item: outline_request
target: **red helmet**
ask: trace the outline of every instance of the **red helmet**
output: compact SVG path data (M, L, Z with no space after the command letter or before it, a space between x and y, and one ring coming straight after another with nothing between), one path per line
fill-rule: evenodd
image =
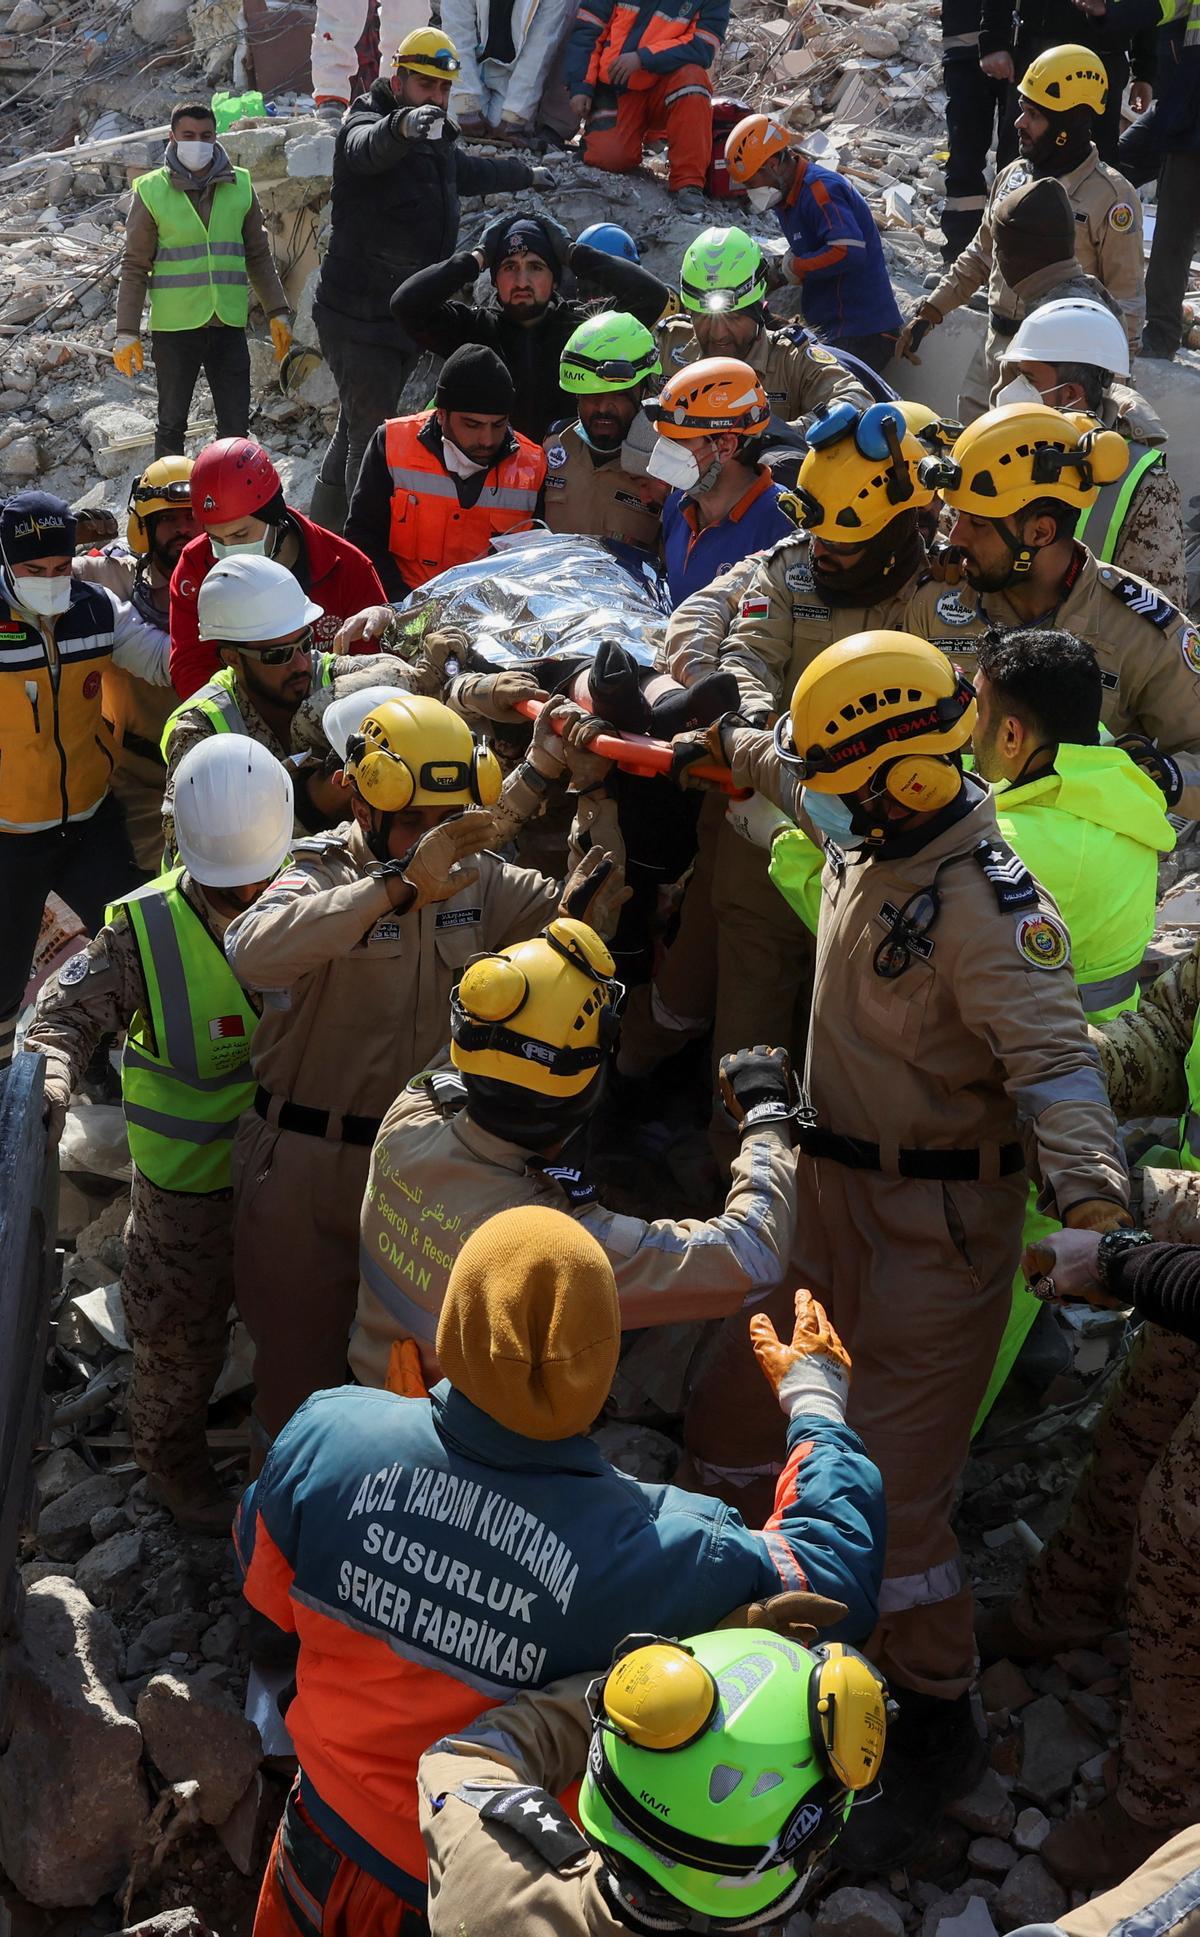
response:
M244 438L228 438L211 443L197 455L191 475L192 510L201 528L226 523L258 512L282 491L281 480L270 458L258 444Z

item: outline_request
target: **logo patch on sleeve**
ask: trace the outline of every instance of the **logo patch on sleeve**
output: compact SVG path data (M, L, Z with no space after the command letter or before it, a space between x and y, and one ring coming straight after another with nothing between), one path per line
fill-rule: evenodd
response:
M67 960L58 970L58 979L60 986L73 986L83 980L89 972L89 958L85 947Z
M547 447L546 454L548 465L553 468L560 468L566 465L568 461L568 455L564 445L559 442L551 446Z
M1132 206L1128 203L1122 202L1113 206L1109 213L1108 221L1111 228L1118 233L1128 232L1133 226L1135 217Z
M1019 917L1015 931L1018 952L1033 966L1045 970L1056 970L1070 964L1070 939L1068 931L1058 918L1045 912Z
M1185 664L1192 673L1200 675L1200 631L1193 627L1186 627L1182 633L1180 642L1182 658Z
M743 597L740 608L740 617L745 618L764 618L768 616L770 611L770 598L764 595L749 594Z

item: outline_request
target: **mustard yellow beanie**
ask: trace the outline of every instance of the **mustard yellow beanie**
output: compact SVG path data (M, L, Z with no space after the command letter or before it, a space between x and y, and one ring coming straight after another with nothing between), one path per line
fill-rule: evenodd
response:
M539 1441L559 1440L587 1431L603 1408L619 1360L620 1319L614 1274L603 1248L578 1222L561 1212L540 1206L504 1210L484 1223L465 1241L451 1272L438 1327L437 1352L444 1375L467 1398L507 1429Z

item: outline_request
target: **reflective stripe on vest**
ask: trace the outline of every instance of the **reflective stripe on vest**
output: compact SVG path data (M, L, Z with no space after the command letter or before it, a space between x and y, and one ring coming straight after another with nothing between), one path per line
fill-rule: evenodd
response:
M1076 983L1084 1012L1090 1015L1128 1002L1137 992L1139 984L1138 969L1134 967L1095 981Z
M164 758L169 758L169 742L177 722L185 713L197 711L203 714L216 733L226 732L248 734L248 729L237 698L234 668L226 667L174 709L164 725L161 743ZM332 685L336 654L314 651L310 656L312 688L323 688Z
M181 891L183 869L175 869L117 905L127 916L137 948L147 994L148 1012L139 1011L131 1024L122 1063L122 1087L131 1156L139 1171L160 1188L198 1194L230 1188L230 1149L239 1116L251 1104L254 1086L248 1060L257 1017L220 947Z
M461 505L457 487L435 452L420 440L429 417L424 415L387 420L384 453L393 483L388 546L407 584L415 589L448 568L484 557L493 536L532 521L548 464L543 449L516 433L516 448L490 469L475 505Z
M1101 486L1094 504L1084 508L1075 534L1082 542L1090 526L1096 536L1085 540L1094 556L1102 562L1111 564L1132 498L1141 480L1151 468L1165 464L1163 450L1130 441L1130 464L1122 478L1115 483Z
M1184 1065L1184 1069L1188 1098L1188 1109L1180 1123L1180 1161L1183 1168L1200 1170L1200 1016Z
M170 332L201 328L216 316L227 326L244 329L248 318L249 297L242 229L254 198L249 171L236 167L233 182L221 182L214 188L207 229L191 196L175 185L166 167L139 178L133 188L154 220L159 235L150 281L150 329Z

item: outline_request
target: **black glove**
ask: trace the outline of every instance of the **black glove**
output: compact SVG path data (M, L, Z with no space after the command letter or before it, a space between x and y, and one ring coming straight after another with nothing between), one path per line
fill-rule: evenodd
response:
M720 1092L726 1109L742 1133L769 1123L783 1124L792 1114L792 1088L789 1056L785 1050L759 1045L722 1057L719 1068Z
M569 266L574 246L574 242L568 230L557 220L542 213L537 218L553 242L557 255L559 269Z
M417 107L405 109L392 117L396 130L408 141L435 142L445 138L450 120L446 111L432 103L427 103Z
M1168 809L1177 806L1184 790L1184 779L1178 764L1172 757L1162 751L1147 737L1130 734L1117 739L1115 744L1125 752L1139 769L1148 775L1163 792Z
M503 242L513 224L514 217L511 212L494 218L486 227L475 245L476 251L482 255L488 268L494 272Z

